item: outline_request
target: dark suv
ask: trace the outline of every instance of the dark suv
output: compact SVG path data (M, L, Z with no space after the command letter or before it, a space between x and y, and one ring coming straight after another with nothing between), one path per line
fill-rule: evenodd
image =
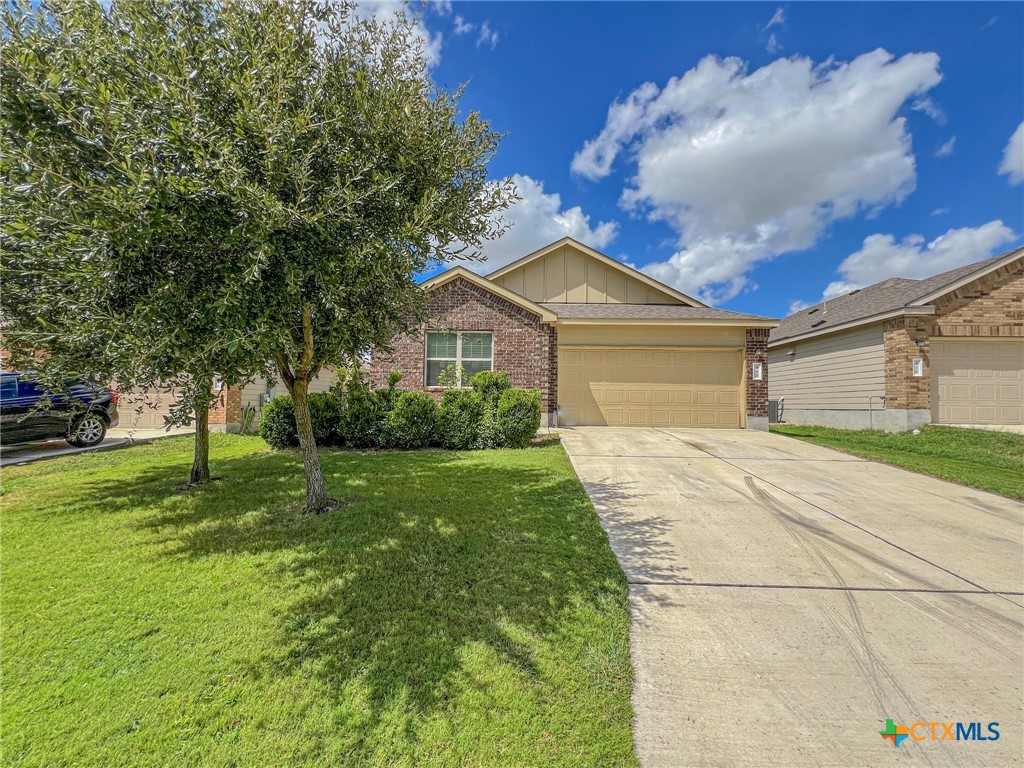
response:
M0 372L0 443L10 445L34 441L61 438L78 447L89 447L99 444L104 438L108 429L118 424L118 393L83 380L69 383L65 392L55 393L47 392L33 372L9 372Z

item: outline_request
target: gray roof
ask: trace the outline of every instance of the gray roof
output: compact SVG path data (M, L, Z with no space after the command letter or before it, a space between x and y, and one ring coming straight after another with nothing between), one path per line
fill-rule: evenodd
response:
M643 320L727 320L773 322L771 318L733 312L704 307L694 307L672 304L576 303L543 303L540 305L554 312L559 318L570 319Z
M778 327L770 331L769 344L810 333L824 333L838 326L864 319L910 306L916 301L975 272L979 272L1014 253L1024 254L1024 247L996 257L960 267L925 279L917 280L902 278L892 278L806 308L783 319Z

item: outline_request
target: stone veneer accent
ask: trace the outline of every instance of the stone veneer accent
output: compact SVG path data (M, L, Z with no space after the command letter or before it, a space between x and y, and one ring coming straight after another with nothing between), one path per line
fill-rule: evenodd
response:
M513 386L540 390L543 414L551 414L556 408L557 386L557 329L541 321L538 315L462 278L457 278L431 292L428 310L430 321L415 332L398 338L391 353L384 355L375 352L366 368L373 386L384 386L390 371L398 370L404 374L399 388L410 390L427 390L440 399L443 389L425 387L425 332L429 330L488 331L492 333L493 370L508 371Z
M762 328L747 328L746 333L744 360L746 388L745 392L746 400L746 415L748 419L748 427L751 419L768 419L768 375L767 348L770 329ZM759 381L752 380L752 366L753 362L761 362L764 373L763 379ZM764 425L767 429L767 420Z

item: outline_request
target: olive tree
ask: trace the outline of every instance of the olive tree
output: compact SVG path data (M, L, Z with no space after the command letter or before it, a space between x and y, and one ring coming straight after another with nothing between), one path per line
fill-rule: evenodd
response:
M30 314L42 308L57 328L112 358L111 368L128 375L128 359L141 370L185 375L216 370L238 380L272 364L293 397L307 484L306 509L315 513L330 508L309 416L308 385L325 366L344 365L371 346L387 350L394 335L422 319L424 307L416 276L451 259L478 258L481 245L504 231L499 214L515 195L510 181L488 181L487 166L501 138L476 112L460 112L462 89L444 90L432 83L419 36L404 12L387 21L362 18L345 2L113 2L109 8L78 0L8 9L4 30L12 72L4 68L5 186L13 202L2 231L14 244L3 274L32 272L44 289L11 318L12 328L28 329ZM185 274L194 277L182 308L166 290ZM135 322L112 343L105 317ZM72 328L75 312L88 317L89 332ZM207 366L188 367L196 349L204 350ZM143 352L164 349L158 365Z
M4 340L14 362L32 360L52 390L81 375L117 382L119 387L177 385L182 395L172 413L172 423L196 422L195 456L189 482L196 484L209 480L207 415L214 398L209 384L215 372L233 384L264 368L266 360L247 315L233 311L240 300L239 272L251 246L237 228L247 209L234 200L216 159L223 133L211 122L220 109L224 76L218 69L217 21L208 4L125 3L106 10L93 2L8 6L3 15L4 44L0 92L2 119L2 279Z

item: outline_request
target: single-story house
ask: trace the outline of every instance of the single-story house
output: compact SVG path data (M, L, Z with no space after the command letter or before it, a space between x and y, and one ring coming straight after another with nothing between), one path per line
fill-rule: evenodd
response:
M785 317L769 336L770 399L780 401L780 419L788 424L896 431L912 429L930 423L1024 431L1024 247L921 280L894 278L828 300Z
M767 336L778 320L715 309L571 238L564 238L483 276L458 265L422 283L429 295L429 321L410 334L397 339L390 355L373 353L367 367L374 384L381 385L393 369L404 373L400 387L442 394L443 371L463 369L467 376L482 370L506 370L515 386L540 389L544 424L746 428L767 429Z

